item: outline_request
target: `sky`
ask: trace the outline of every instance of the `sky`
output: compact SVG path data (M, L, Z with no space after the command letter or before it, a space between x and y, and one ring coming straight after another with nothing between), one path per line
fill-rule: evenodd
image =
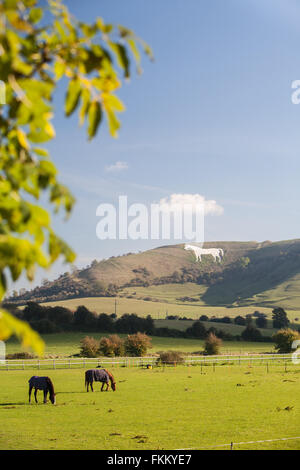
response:
M94 141L88 142L84 128L79 128L77 115L66 119L63 110L65 91L63 84L59 86L54 100L56 137L48 146L62 181L71 189L77 200L72 216L66 223L61 216L54 216L53 223L56 230L77 252L76 266L83 267L92 261L168 244L167 240L99 240L96 235L97 218L96 210L100 203L116 204L120 195L127 195L129 203L151 204L178 194L201 195L206 201L213 201L220 210L212 211L205 216L204 240L209 241L285 240L299 237L300 221L300 158L300 106L292 103L292 81L300 79L300 3L295 0L153 0L65 0L69 9L80 20L92 23L98 15L108 22L123 25L133 30L153 48L155 62L143 55L141 76L137 75L133 66L131 80L123 85L118 95L126 105L126 111L120 115L122 126L117 139L110 137L105 122ZM38 271L34 286L44 277L53 279L70 268L58 262L49 272ZM22 279L16 287L29 287L28 282Z

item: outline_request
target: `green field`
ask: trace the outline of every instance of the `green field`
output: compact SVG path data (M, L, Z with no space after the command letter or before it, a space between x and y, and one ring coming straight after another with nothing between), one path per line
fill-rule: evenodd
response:
M71 332L69 333L61 333L41 335L45 342L45 354L48 358L50 356L57 357L69 356L80 353L80 340L86 336L92 336L98 340L103 336L108 336L108 333L90 332ZM204 341L196 339L152 337L152 349L148 350L149 354L157 353L158 351L177 350L186 353L195 353L203 350ZM222 354L255 352L265 353L274 352L274 343L234 341L223 341L221 350ZM15 337L6 342L6 350L7 354L15 353L22 351L20 344Z
M28 380L34 371L0 371L0 410L1 416L0 449L153 449L200 449L209 448L230 449L216 446L233 442L243 442L295 437L299 436L300 402L299 388L300 382L300 367L289 365L286 373L281 366L271 366L268 375L264 367L224 366L204 368L202 375L200 366L186 367L155 368L151 370L132 368L114 368L113 372L117 383L117 391L100 392L100 385L96 384L94 393L86 393L84 389L84 370L54 370L48 373L53 381L57 395L57 405L42 404L42 392L38 392L39 404L28 404ZM235 446L236 449L300 449L300 440L288 440Z
M84 297L58 301L45 302L41 304L52 306L60 305L75 311L78 306L85 305L88 309L97 313L105 313L109 314L117 312L118 317L125 313L134 313L140 316L145 316L150 315L155 319L163 319L168 315L175 315L190 318L197 319L202 315L221 317L228 316L233 318L239 315L244 316L252 313L256 310L266 314L270 320L271 319L273 307L265 306L261 306L259 301L250 303L251 305L218 306L206 305L201 297L207 288L194 283L187 283L183 284L167 284L155 286L143 287L129 287L123 289L118 297ZM296 318L300 319L300 306L299 310L291 308L286 310L288 316L291 321L295 321ZM191 301L186 301L180 300L184 297L188 297L195 300ZM277 306L281 306L280 299Z

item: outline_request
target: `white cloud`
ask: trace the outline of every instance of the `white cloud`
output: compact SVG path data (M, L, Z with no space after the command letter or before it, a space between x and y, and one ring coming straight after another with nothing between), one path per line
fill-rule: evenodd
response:
M160 199L159 204L162 210L167 209L165 210L173 211L191 208L194 212L197 207L204 211L204 215L222 215L224 211L223 207L217 204L215 200L206 200L205 197L199 194L172 194L168 197Z
M117 161L117 162L109 166L106 166L105 169L108 172L117 172L122 171L128 169L128 165L127 162L121 161Z

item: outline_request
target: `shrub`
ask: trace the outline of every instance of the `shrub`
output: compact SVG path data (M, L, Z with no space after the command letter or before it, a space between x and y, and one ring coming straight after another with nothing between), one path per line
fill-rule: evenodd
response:
M281 329L275 334L272 337L275 342L275 349L280 353L287 353L292 352L292 345L295 340L300 340L300 335L297 331L290 329Z
M6 359L33 359L37 357L37 356L31 353L27 352L18 352L16 353L8 354L6 355Z
M99 342L95 338L86 336L80 342L80 355L84 357L98 357L99 355Z
M151 338L149 338L146 334L138 332L138 333L130 335L128 335L124 343L126 355L131 356L140 356L138 357L145 355L147 351L147 349L152 347L151 342Z
M157 363L160 364L171 364L173 365L180 364L184 363L184 358L180 352L176 351L162 351L163 352L160 352L158 360L157 358Z
M216 336L212 333L211 334L210 332L205 341L205 347L204 349L206 354L209 355L216 355L220 354L220 349L222 344L222 340Z
M109 337L105 337L101 338L99 345L99 351L102 355L111 357L116 356L120 356L124 355L124 340L123 340L117 335L110 335Z

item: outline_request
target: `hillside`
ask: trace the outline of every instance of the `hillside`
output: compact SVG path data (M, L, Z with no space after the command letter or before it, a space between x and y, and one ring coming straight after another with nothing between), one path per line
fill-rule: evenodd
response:
M21 304L31 299L40 302L86 297L109 297L117 295L132 296L133 290L143 288L147 298L146 290L152 291L155 285L157 294L150 293L151 300L158 301L162 299L159 291L163 291L163 286L169 284L179 288L176 300L183 304L196 303L209 306L240 306L261 305L269 308L276 305L281 305L294 310L300 307L300 239L280 242L213 242L204 244L204 248L220 248L225 252L221 261L214 261L213 256L203 256L201 262L197 261L194 252L185 250L183 244L164 246L136 254L132 253L98 262L93 262L91 266L76 272L63 274L57 279L9 300ZM191 282L199 286L197 296L190 295L188 286Z

